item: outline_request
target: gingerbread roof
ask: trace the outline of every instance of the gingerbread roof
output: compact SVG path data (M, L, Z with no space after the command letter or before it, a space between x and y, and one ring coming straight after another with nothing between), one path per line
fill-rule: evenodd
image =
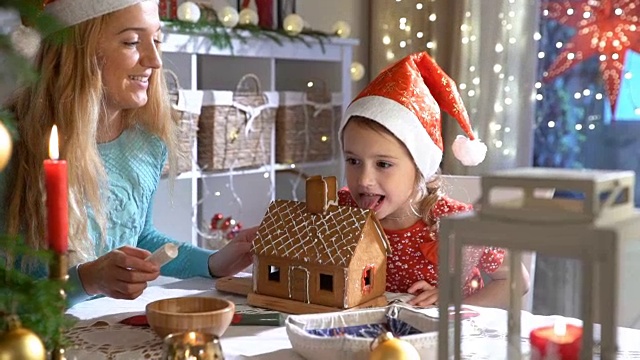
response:
M371 211L347 206L330 206L323 214L312 214L308 212L306 203L297 201L277 200L271 203L261 224L253 244L254 254L260 255L302 260L310 263L348 267L358 244L362 237L365 224L369 220L374 222L383 245L388 253L390 247L381 226Z

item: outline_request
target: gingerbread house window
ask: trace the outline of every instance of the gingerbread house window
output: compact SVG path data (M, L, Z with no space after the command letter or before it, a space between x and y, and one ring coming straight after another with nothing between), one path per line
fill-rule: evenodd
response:
M333 292L333 276L328 274L320 274L320 280L319 282L320 286L320 290L329 291L329 292Z
M367 293L367 292L371 291L373 284L374 273L374 269L375 269L373 265L367 265L363 271L362 280L362 286L363 292Z
M276 266L270 265L269 266L269 271L268 280L271 281L276 282L280 282L280 268Z

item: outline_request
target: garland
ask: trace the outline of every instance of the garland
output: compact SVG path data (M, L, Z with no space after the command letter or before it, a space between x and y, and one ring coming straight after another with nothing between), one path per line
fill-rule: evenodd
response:
M237 38L241 43L246 44L248 39L253 38L262 38L272 41L281 46L284 40L288 40L292 42L300 42L311 48L313 44L310 39L317 41L320 46L323 53L325 53L325 43L330 41L333 36L332 34L310 29L305 29L299 34L293 35L281 29L275 30L262 28L256 25L238 25L232 28L227 28L222 25L218 19L208 20L202 19L195 23L188 22L175 19L163 19L163 26L166 31L170 32L204 36L208 38L214 46L220 49L224 49L229 48L232 54L234 50L232 40Z

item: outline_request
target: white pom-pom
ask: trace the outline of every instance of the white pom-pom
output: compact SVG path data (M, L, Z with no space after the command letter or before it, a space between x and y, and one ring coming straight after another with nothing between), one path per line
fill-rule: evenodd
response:
M40 46L41 38L39 32L32 28L23 25L19 25L15 30L11 32L10 37L14 50L19 54L28 59L31 60L35 57Z
M458 135L453 144L452 149L455 157L465 166L475 166L481 163L485 158L487 150L487 146L479 140L471 140L463 135Z

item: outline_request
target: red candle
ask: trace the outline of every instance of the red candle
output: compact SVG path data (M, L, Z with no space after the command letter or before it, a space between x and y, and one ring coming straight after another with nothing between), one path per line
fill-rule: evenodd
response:
M54 125L51 132L49 147L49 158L43 162L45 175L46 199L47 233L49 248L60 254L67 252L68 246L68 191L67 162L59 159L58 136L57 127Z
M564 320L559 320L552 326L543 327L532 330L530 334L530 341L532 349L532 359L544 359L575 360L579 359L582 341L582 335L583 331L581 327L573 325L567 325Z

